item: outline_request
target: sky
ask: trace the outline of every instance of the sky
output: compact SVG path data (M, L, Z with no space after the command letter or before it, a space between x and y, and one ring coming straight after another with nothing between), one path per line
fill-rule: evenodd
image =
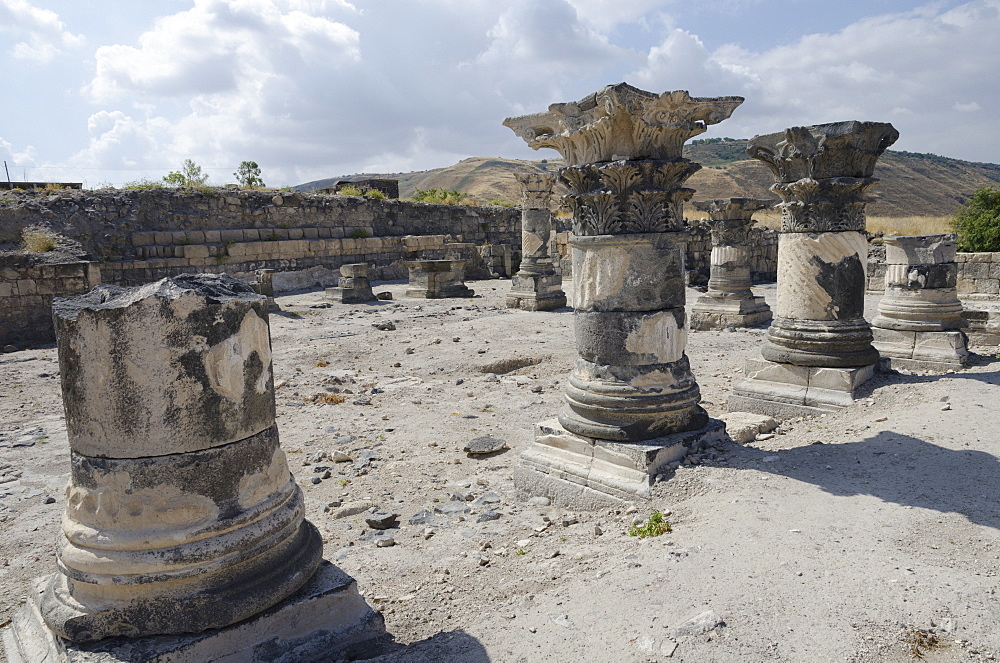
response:
M160 178L189 158L201 165L213 184L231 183L241 160L257 161L268 185L283 186L359 172L403 172L448 166L466 157L559 158L553 150L533 151L500 122L507 116L544 111L552 103L577 100L605 86L623 81L651 92L685 89L693 96L743 95L745 104L701 137L747 138L795 126L847 120L890 121L902 135L893 148L975 161L1000 162L1000 45L1000 0L912 2L901 0L293 0L0 0L0 154L12 180L83 182L89 187Z

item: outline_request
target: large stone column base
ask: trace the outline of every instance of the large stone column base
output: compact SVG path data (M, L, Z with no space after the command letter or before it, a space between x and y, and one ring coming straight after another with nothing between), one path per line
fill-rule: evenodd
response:
M514 472L515 485L521 493L548 497L555 503L571 508L596 509L630 500L650 498L652 482L667 464L681 459L702 441L709 442L725 439L725 423L713 419L703 428L688 432L676 433L638 443L608 441L581 436L567 431L555 419L537 423L535 440L521 455L521 465Z
M112 638L82 645L72 643L55 635L42 621L38 602L44 589L45 578L39 582L26 604L15 612L10 627L2 631L2 641L9 663L163 663L203 663L239 661L249 663L284 661L308 662L333 660L366 652L377 640L387 638L382 615L371 608L359 594L354 579L328 562L324 562L306 585L281 603L253 617L225 628L211 630L196 634L135 638Z
M843 368L813 367L779 363L761 359L751 359L746 362L744 379L734 385L733 392L728 401L728 411L750 412L783 418L817 415L846 408L854 402L858 388L875 374L876 363L861 367Z
M905 331L885 329L873 327L873 344L881 354L881 368L896 370L903 369L931 373L941 373L962 369L968 365L969 357L965 335L960 331Z
M699 297L690 311L689 326L691 330L702 331L724 329L730 327L741 328L768 325L771 321L773 316L771 310L762 297L755 296L751 298L737 299L716 298L707 295Z
M326 297L335 301L347 304L365 303L377 300L370 286L366 288L352 288L332 287L324 289Z
M567 298L565 292L561 290L562 279L560 275L556 274L537 276L529 276L518 274L512 277L512 288L506 299L506 307L532 311L546 311L561 308L567 306Z

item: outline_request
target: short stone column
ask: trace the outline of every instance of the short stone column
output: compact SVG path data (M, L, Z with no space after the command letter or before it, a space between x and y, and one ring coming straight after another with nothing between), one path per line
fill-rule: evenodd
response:
M559 173L570 192L566 199L573 211L572 251L576 345L579 356L565 392L566 407L555 421L539 423L534 444L522 455L523 467L515 478L522 491L545 494L562 502L590 506L609 499L649 496L651 481L664 465L682 457L692 445L725 429L699 406L700 392L686 356L683 205L694 193L682 185L700 166L682 157L682 143L724 119L744 100L739 97L691 98L685 90L655 94L618 83L574 103L553 104L546 113L505 119L504 123L536 149L546 147L558 150L567 164Z
M932 234L912 236L888 236L883 239L886 252L885 293L878 307L878 314L872 321L873 341L881 356L883 367L928 372L943 372L959 369L967 365L969 356L965 335L959 330L963 325L963 307L957 295L956 234Z
M65 660L43 657L65 648L89 651L84 643L116 637L100 650L146 657L108 660L216 660L226 654L244 661L262 644L286 634L297 639L310 633L314 609L342 605L322 620L324 628L354 642L381 630L381 619L360 598L353 580L322 560L323 544L317 529L304 519L303 493L293 480L278 440L266 298L229 275L183 275L135 288L101 286L80 297L56 300L54 310L71 465L56 574L39 581L30 603L14 620L13 639L25 660ZM294 644L273 646L275 652L295 652Z
M475 293L464 284L464 270L465 260L445 259L436 260L414 260L405 262L409 272L409 279L406 296L416 298L425 298L429 299L446 298L473 297Z
M258 293L267 297L268 311L276 311L281 309L276 302L273 281L274 269L261 269L255 271L255 280L252 288Z
M507 307L535 311L556 309L566 306L567 298L562 289L562 277L556 273L549 251L549 244L552 228L551 212L549 206L555 177L549 174L528 174L517 176L522 188L522 258L518 272L512 278L512 287L506 301Z
M863 316L868 245L865 233L865 206L870 200L867 192L879 181L872 176L877 159L898 137L898 132L888 123L852 121L796 128L751 139L748 153L766 164L777 179L771 190L781 197L782 222L779 236L777 305L762 352L763 360L751 360L747 366L747 379L736 384L728 408L781 416L814 414L852 404L856 388L873 375L879 354L872 345L872 331Z
M771 310L762 297L754 296L751 290L751 251L749 245L749 234L754 222L751 216L754 212L771 206L774 201L759 199L730 198L693 202L694 207L711 215L707 223L710 229L712 244L710 264L710 275L707 294L699 298L691 309L690 324L691 330L708 330L732 327L749 327L766 324L772 320Z
M365 263L342 264L339 270L338 288L327 288L325 292L326 296L339 302L349 304L370 302L376 300L369 278L369 265Z

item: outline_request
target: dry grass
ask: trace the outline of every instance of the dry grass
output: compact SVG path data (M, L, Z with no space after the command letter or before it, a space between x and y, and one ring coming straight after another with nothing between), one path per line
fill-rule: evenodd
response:
M59 234L54 231L50 228L40 225L32 225L24 228L21 235L22 243L22 249L28 253L45 253L54 250L59 244Z
M912 235L946 233L954 232L952 224L953 217L914 216L902 217L873 217L869 216L866 225L868 232L873 234L881 232L887 235Z

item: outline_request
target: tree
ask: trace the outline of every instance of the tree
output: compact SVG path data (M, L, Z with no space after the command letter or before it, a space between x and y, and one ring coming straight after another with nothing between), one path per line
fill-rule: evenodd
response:
M260 167L256 162L243 160L234 175L241 186L246 188L255 187L262 187L266 186L262 178Z
M982 187L974 192L967 202L961 206L955 216L954 227L958 235L958 250L965 252L1000 252L1000 187Z
M192 187L203 186L207 183L209 176L202 172L202 168L190 159L185 159L182 165L181 171L170 171L168 175L164 176L163 181L170 186L185 186Z

